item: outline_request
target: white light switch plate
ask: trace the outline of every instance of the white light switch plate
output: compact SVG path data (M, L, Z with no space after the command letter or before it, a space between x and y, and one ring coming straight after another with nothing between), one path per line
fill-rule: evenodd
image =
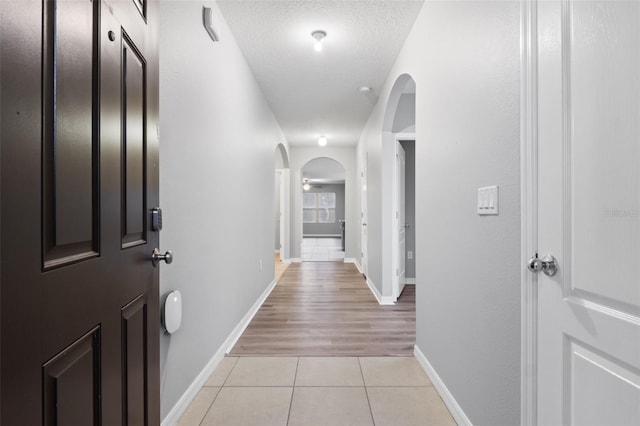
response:
M478 188L477 205L477 213L480 215L498 215L499 209L498 186L490 186L486 187Z

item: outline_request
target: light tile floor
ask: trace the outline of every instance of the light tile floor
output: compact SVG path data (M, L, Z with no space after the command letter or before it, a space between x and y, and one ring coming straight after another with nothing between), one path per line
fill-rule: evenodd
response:
M299 425L316 426L369 425L381 426L456 425L446 407L415 359L408 357L227 357L220 364L179 421L179 426L198 426L202 425L239 426Z
M344 252L341 248L341 238L304 238L301 247L301 257L303 261L343 261L345 256Z

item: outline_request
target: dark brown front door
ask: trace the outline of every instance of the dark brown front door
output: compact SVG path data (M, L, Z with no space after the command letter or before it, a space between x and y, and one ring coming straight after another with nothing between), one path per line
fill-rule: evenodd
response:
M1 1L0 33L1 100L0 203L0 240L1 354L0 423L4 425L159 425L159 320L158 271L149 258L158 244L158 233L151 228L150 212L158 203L158 87L156 5L148 0L83 0Z

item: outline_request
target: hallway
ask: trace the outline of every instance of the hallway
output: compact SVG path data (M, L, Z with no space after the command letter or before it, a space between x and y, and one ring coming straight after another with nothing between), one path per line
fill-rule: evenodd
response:
M413 355L415 336L415 285L407 286L396 306L380 306L372 295L362 276L354 265L337 262L303 262L289 265L273 290L234 347L208 379L178 423L182 426L217 425L401 425L455 424L451 415Z
M516 1L398 0L0 0L0 425L79 424L174 426L182 419L184 424L392 424L450 423L441 409L442 401L458 425L640 425L640 107L640 0L520 0Z
M273 355L286 356L412 356L415 342L415 286L407 286L398 303L391 306L382 306L378 304L356 267L352 264L336 262L303 262L291 264L231 351L230 355L239 356Z

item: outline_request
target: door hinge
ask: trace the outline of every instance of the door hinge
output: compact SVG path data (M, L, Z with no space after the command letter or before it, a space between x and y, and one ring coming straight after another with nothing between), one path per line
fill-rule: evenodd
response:
M396 275L399 276L399 271L400 270L396 269Z

